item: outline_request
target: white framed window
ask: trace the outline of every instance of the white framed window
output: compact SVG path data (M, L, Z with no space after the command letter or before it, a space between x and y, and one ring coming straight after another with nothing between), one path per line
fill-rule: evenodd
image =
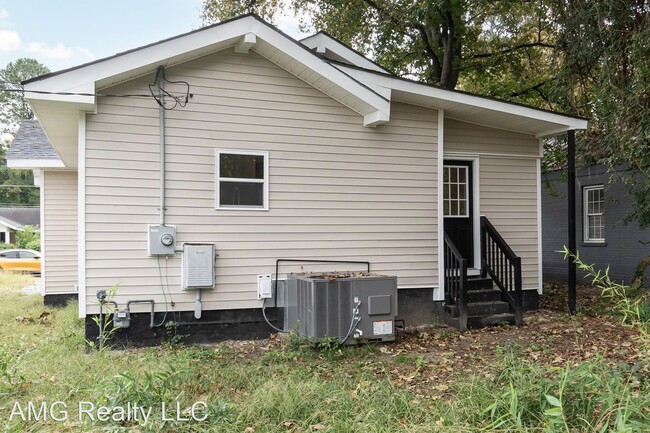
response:
M215 197L215 209L258 210L268 210L268 200L269 156L268 152L260 151L217 149L215 153L215 170L216 174Z
M469 217L469 185L468 166L456 165L445 165L443 169L443 213L444 217Z
M596 186L588 186L583 188L583 213L584 241L594 243L605 243L604 230L604 185L598 185Z

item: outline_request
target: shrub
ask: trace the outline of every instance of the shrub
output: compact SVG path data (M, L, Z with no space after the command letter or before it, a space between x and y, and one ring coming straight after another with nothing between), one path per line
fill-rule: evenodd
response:
M40 251L40 230L38 226L26 225L22 231L18 231L15 233L16 243L16 247L19 248L31 249L35 250Z

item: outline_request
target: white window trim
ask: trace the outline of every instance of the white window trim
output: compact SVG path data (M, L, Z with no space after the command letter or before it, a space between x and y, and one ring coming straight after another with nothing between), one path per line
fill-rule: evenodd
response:
M245 211L269 211L269 152L264 151L233 149L215 149L215 210L222 210ZM220 206L220 180L230 181L256 183L263 183L263 206ZM220 154L252 155L264 157L264 179L235 178L220 178Z
M592 185L583 187L583 239L584 243L601 244L605 243L605 238L589 238L589 215L596 215L598 214L589 214L588 209L589 191L598 190L603 190L603 198L604 196L604 185ZM599 215L604 216L604 210Z
M461 168L465 170L466 179L465 186L465 196L466 206L464 215L444 215L444 180L442 185L443 191L443 218L469 218L470 194L469 196L470 189L469 191L470 185L469 178L469 167L465 165L452 165L444 164L442 169L447 168Z

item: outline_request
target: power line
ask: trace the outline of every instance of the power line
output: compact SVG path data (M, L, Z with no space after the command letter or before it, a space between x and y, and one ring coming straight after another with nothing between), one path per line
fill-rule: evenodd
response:
M26 93L24 92L39 94L50 95L73 96L79 96L102 97L117 97L140 98L145 98L150 99L153 97L149 94L115 94L97 93L75 92L58 92L35 90L13 89L0 89L0 92L10 92L19 93L17 92Z
M100 93L78 92L64 92L60 91L56 92L52 91L34 90L26 90L22 88L0 88L0 92L25 93L25 92L30 93L48 95L73 96L107 97L139 98L150 99L152 98L157 100L156 97L151 94L120 94ZM165 79L166 81L173 84L183 84L187 86L187 90L182 96L177 96L167 92L167 95L176 101L178 105L184 107L187 103L188 99L193 97L193 94L189 93L189 85L186 81L172 82ZM3 81L0 84L7 85L18 86L21 84ZM184 103L178 102L184 100Z

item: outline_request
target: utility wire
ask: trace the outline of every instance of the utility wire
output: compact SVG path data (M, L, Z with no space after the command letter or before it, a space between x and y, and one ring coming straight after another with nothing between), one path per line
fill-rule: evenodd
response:
M20 92L25 93L25 92L37 94L51 95L72 96L111 97L141 98L151 99L153 97L149 94L115 94L97 93L75 92L58 92L46 91L34 90L14 89L0 89L0 92L13 92L17 93Z

